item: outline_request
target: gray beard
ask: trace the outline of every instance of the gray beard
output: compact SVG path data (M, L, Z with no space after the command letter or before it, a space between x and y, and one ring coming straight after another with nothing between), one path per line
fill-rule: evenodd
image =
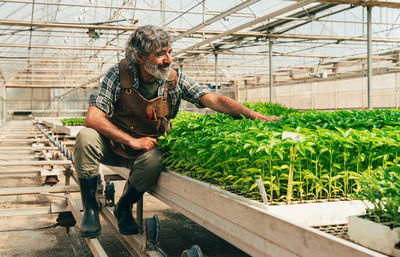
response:
M150 64L148 60L145 60L144 67L145 70L154 77L158 79L164 80L168 78L170 70L169 69L166 71L161 71L158 67L158 65L154 65Z

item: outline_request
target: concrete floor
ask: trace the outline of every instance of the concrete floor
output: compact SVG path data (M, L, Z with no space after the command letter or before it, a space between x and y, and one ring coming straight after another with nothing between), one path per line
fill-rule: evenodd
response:
M58 196L41 194L42 195L22 195L0 196L0 257L38 256L42 257L59 256L92 256L85 240L81 238L77 226L71 228L68 235L65 228L60 226L44 229L34 229L55 225L58 214L32 214L33 210L43 207L49 209L50 203L55 200L60 199ZM144 194L144 218L150 218L157 213L160 223L159 246L171 257L180 257L183 251L191 248L195 243L201 247L204 256L215 257L242 257L249 256L220 238L178 213L149 194ZM43 184L44 178L39 176L20 172L30 170L35 167L9 166L0 166L0 188L4 188L49 186ZM0 129L1 138L10 139L15 141L0 140L0 146L31 146L32 142L26 142L22 139L31 138L33 133L38 133L30 121L13 121ZM105 221L101 218L102 228L102 233L98 240L109 257L119 257L130 256ZM0 153L0 161L20 161L37 160L32 151L28 150L9 151L3 149ZM115 181L115 201L120 198L125 181ZM59 175L60 185L65 185L63 177ZM75 199L80 199L80 193L72 193ZM11 175L5 175L12 171L16 173Z
M5 230L38 228L52 225L56 223L57 214L33 215L22 215L17 211L10 216L0 217L0 256L14 257L25 256L74 256L74 246L77 256L93 256L85 242L80 236L77 226L70 228L70 241L64 227L57 227L39 230L7 231ZM144 195L144 219L157 214L160 220L160 227L159 246L171 257L180 257L184 249L190 249L195 243L201 247L204 256L215 257L227 256L232 257L249 256L241 251L175 211L149 194ZM33 208L47 205L56 197L32 195L28 196L0 196L0 209L17 208ZM102 234L98 239L109 257L122 257L130 255L115 236L105 221L101 219L102 227ZM42 178L23 178L0 178L2 187L39 186L42 182ZM117 200L122 190L124 181L115 181ZM79 193L73 195L79 200Z

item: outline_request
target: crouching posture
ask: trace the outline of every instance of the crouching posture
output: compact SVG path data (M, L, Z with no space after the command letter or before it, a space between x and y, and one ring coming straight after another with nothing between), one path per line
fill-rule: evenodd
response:
M278 118L265 116L248 108L228 97L212 93L207 86L200 85L178 70L169 68L172 63L171 55L172 48L170 35L164 30L153 26L147 25L138 28L131 36L127 42L125 59L109 69L95 95L91 96L85 122L86 128L82 129L76 139L74 155L74 165L78 175L84 207L84 215L81 226L81 236L92 238L99 236L101 232L101 226L99 220L99 209L96 198L97 184L99 180L98 168L100 163L109 165L126 167L130 169L130 174L123 193L114 210L114 214L118 221L120 233L127 235L138 233L139 229L132 215L132 205L138 201L141 197L156 181L163 168L162 161L162 151L157 146L157 138L170 130L170 120L176 116L182 99L190 102L201 108L207 107L237 117L243 115L249 118L270 121Z

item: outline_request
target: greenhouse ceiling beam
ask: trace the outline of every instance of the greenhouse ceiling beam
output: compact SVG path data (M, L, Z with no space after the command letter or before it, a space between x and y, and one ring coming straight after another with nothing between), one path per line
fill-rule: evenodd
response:
M5 62L24 62L29 60L32 63L50 63L59 63L63 64L68 63L81 63L85 64L89 63L98 64L102 64L113 63L113 61L95 60L88 60L64 59L49 59L52 57L46 57L46 59L36 58L33 57L29 58L16 58L11 57L7 58L0 58L0 64L3 64ZM279 52L273 52L273 56L303 57L312 58L355 58L364 59L367 58L363 55L350 56L332 55L310 54L281 53ZM217 53L221 55L245 55L243 56L250 55L250 56L255 55L259 56L261 55L265 55L268 53L230 52L226 52L218 51ZM396 57L378 55L374 55L373 58L375 60L396 60ZM190 63L183 63L184 65L191 66L203 66L201 65L209 66L209 65L213 67L214 63L200 63L196 64ZM50 70L54 71L65 70L76 70L74 69L56 69L53 67L47 68L41 67L43 68L34 68L34 70ZM29 69L25 66L20 68L12 68L8 67L0 68L0 69L4 71L20 70ZM189 52L192 53L205 54L210 52L199 50ZM233 63L222 64L224 63L218 63L221 65L231 66ZM87 69L75 69L81 71ZM246 64L243 65L247 66Z
M269 34L268 37L270 38L285 39L297 39L316 40L341 41L345 41L366 42L368 38L362 37L340 36L333 36L311 35L282 34ZM61 50L61 49L68 50L91 50L114 51L124 51L126 47L91 47L69 46L43 45L31 45L30 48L56 49ZM207 52L214 55L214 51L200 50L192 50L198 47L191 46L185 49L179 51L175 56L179 56L179 54L187 53L196 54L198 51L202 53ZM396 43L400 43L400 39L373 38L371 42ZM0 43L0 47L26 48L30 45L27 44L18 44L4 43ZM204 41L195 45L203 45ZM228 51L224 52L224 53L228 54Z
M334 23L364 24L366 24L366 21L345 20L339 19L322 19L328 15L333 15L330 12L329 14L314 18L306 18L284 17L279 17L273 18L277 20L300 21L316 21ZM0 20L0 22L5 23L2 25L17 24L13 26L28 26L27 21L13 20ZM88 28L88 26L107 26L107 30L111 30L120 31L115 28L121 28L121 27L102 25L85 25L73 23L74 29L78 24L78 29L82 28L83 29ZM15 33L12 28L1 28L0 26L0 31L5 31L1 33L0 32L0 36ZM195 32L191 34L202 35L205 34L215 35L223 31L201 31L197 33ZM374 25L395 25L398 23L390 22L378 21L374 21ZM165 28L169 31L180 33L183 33L187 30L176 28ZM60 23L49 23L52 28L61 24L60 29L68 27L68 24ZM64 37L66 30L52 30L53 34L55 33L64 34L62 35L55 35L55 37ZM42 31L36 31L35 36L40 36L45 37L49 34L37 34ZM42 28L46 28L45 25L40 22L35 22L34 25L37 24ZM83 32L73 31L68 31L68 33L73 34L80 34ZM255 32L254 36L265 36L265 34L260 34L255 31L250 32ZM17 32L21 33L29 33L30 29ZM337 12L339 12L348 10L353 8L349 7L348 8L342 9ZM124 26L125 30L132 31L135 29L126 29L126 26ZM79 36L74 36L71 38L82 38ZM30 36L25 34L17 34L23 36ZM248 36L248 32L243 32L246 33ZM191 38L194 36L192 35Z
M12 79L8 80L7 87L21 86L32 85L30 84L37 85L54 85L58 87L67 88L73 88L77 87L73 85L75 85L82 82L82 80L78 81L79 80L72 80L58 79L54 75L52 79L36 79L28 80L30 79L20 80L16 79L16 80ZM186 71L186 74L192 77L193 76L200 76L200 75L204 76L208 75L213 76L215 75L215 71L211 71L211 68L210 71ZM234 70L230 71L225 71L224 74L226 76L230 75L234 75L238 72ZM89 74L84 74L83 73L84 77L88 77ZM223 77L225 76L220 76Z
M199 24L191 29L188 30L180 34L173 38L173 41L176 41L199 30L223 18L232 14L249 6L254 4L255 3L261 1L259 0L250 0L242 3L220 14L215 16L204 22Z
M85 69L77 67L78 68L56 68L53 66L54 67L42 68L33 68L31 67L29 68L25 66L25 67L18 68L14 67L15 68L7 67L0 68L1 71L15 71L26 72L21 74L27 74L32 75L31 72L40 72L44 71L47 73L54 73L62 71L67 71L74 72L75 75L77 71L78 72L93 72L93 69ZM41 76L40 75L40 73L36 74L33 75Z
M130 7L116 6L104 5L82 4L60 2L56 3L35 1L36 6L37 5L55 6L77 7L102 8L107 9L118 9L129 10L142 11L155 12L159 13L161 9L157 8L152 8ZM181 13L190 14L203 15L203 12L189 11L174 9L164 9L164 12L169 13ZM22 0L2 0L1 2L8 3L6 2L13 3L28 4L32 4L32 1ZM255 14L248 12L243 12L239 13L235 13L231 16L242 17L249 17L253 18ZM214 11L210 10L205 12L205 15L217 15L222 13L218 11Z
M121 26L101 25L81 24L75 23L77 24L66 23L44 22L36 21L28 22L30 21L8 20L0 20L0 25L7 26L35 27L42 28L54 28L77 29L91 29L114 30L121 30L134 31L136 30L138 26Z
M41 45L32 45L31 48L53 49L64 50L89 50L89 51L93 50L114 51L124 51L126 47L106 47L108 48L100 47L91 47L69 46L61 46ZM249 52L236 52L222 51L218 51L218 54L235 55L262 55L262 53L256 52L253 53ZM25 48L29 46L26 44L1 44L0 42L0 48L4 47ZM188 53L195 54L213 54L215 53L211 51L199 50L190 50L192 51L188 51ZM1 57L0 60L4 60ZM62 62L62 60L59 61Z
M99 84L97 83L93 83L89 85L87 85L83 87L75 87L70 85L68 86L54 86L53 84L49 83L47 84L42 84L36 85L38 84L16 85L11 85L4 87L7 88L40 88L61 89L69 89L68 94L66 94L62 96L56 96L59 98L65 97L71 94L80 89L93 89L97 88ZM211 74L207 76L209 79L203 75L196 75L190 76L194 79L196 79L196 82L202 84L207 83L211 83L214 79L214 74ZM221 79L220 83L227 84L231 81L231 78L221 78Z
M367 7L367 6L376 7L382 7L398 9L400 8L400 2L382 1L378 1L374 0L370 1L356 0L316 0L316 2L332 4L337 4L335 5L344 4L351 4L351 5ZM293 0L296 1L300 1L298 0Z
M269 52L240 52L218 51L213 51L213 52L201 50L194 50L192 51L188 51L188 53L195 54L212 54L225 55L229 55L236 56L234 55L245 56L269 56ZM325 59L338 58L349 58L348 54L344 56L342 55L334 55L312 54L303 54L287 53L273 52L272 55L275 56L301 57L312 58L321 58ZM376 55L372 57L377 60L381 59L388 60L396 60L396 58L394 57ZM351 58L361 59L366 58L361 55L356 55L358 56L352 56ZM195 65L197 64L192 64Z
M282 34L286 32L305 25L306 24L314 21L319 19L320 17L316 17L316 14L330 9L335 7L335 5L329 4L317 4L319 5L309 7L309 8L298 11L288 16L283 19L276 19L272 21L250 30L253 31L264 32L266 33L273 32L277 34ZM244 38L236 37L232 36L232 37L226 39L219 43L218 43L216 47L220 47L227 44L232 44L243 39ZM277 32L276 29L283 26L292 23L296 23L292 27L284 29L284 31ZM339 11L332 12L321 17L329 16L339 12L341 12L347 9L351 9L351 7L347 7Z
M279 10L275 11L271 13L255 19L255 20L250 21L243 24L227 31L221 33L213 37L193 45L182 50L175 54L175 56L178 56L187 53L188 51L193 50L205 44L207 44L219 39L228 35L232 35L232 34L241 30L262 22L266 20L271 19L275 17L286 13L301 7L303 7L308 4L314 2L313 0L303 0L295 4L290 5Z
M108 23L116 21L119 16L126 10L124 9L117 9L119 10L115 11L113 15L107 22ZM119 32L115 35L114 35L112 39L108 40L104 46L102 47L108 47L114 40L118 39L120 35L122 35L128 31L121 31L123 32ZM125 0L123 3L123 7L129 6L131 4L132 0ZM97 50L96 53L95 53L88 58L91 59L92 59L98 56L99 53L101 53L101 50ZM95 41L95 39L91 39L89 43L91 46ZM137 20L131 20L131 23L135 24L139 21ZM99 34L102 34L102 31L98 31Z
M39 84L41 83L46 84L43 82L50 83L59 85L70 84L74 84L82 82L82 78L81 80L69 78L57 78L55 73L53 76L47 76L27 77L23 76L19 77L13 77L6 80L9 81L8 85L15 85L31 83ZM288 72L302 73L306 73L317 68L317 65L313 65L311 66L291 66L289 70L287 67L278 67L280 68L273 73L280 74L285 74ZM227 69L223 74L234 74L238 72L234 67L238 66L242 69L248 67L241 64L224 64L219 66ZM190 69L186 70L187 75L200 74L215 74L212 68L214 68L211 62L206 68L208 69L202 71ZM339 65L344 63L342 62L333 62L331 63L323 63L318 66L319 69L330 70L335 71ZM366 58L355 61L348 61L349 64L359 64L364 63ZM265 69L269 67L266 65L252 65L253 69L255 67ZM90 75L87 73L80 74L76 74L75 77L82 76L83 79ZM187 68L190 65L186 65ZM399 69L399 67L396 68Z
M318 40L345 41L366 42L368 38L364 37L360 37L342 36L334 36L312 35L290 34L269 34L268 37L272 38L283 39L281 38L288 39L299 39L314 40ZM371 40L374 42L395 43L399 43L400 39L375 38Z
M308 8L310 9L300 11L290 15L289 17L291 18L302 19L306 18L306 22L307 22L313 19L313 17L321 12L326 11L334 7L336 5L323 4L319 4L319 5ZM273 31L277 28L287 24L288 23L293 22L293 20L285 19L287 20L277 20L269 23L263 26L258 27L253 30L256 31L260 31L258 32L267 31Z
M69 63L85 63L83 64L92 63L107 63L110 61L98 60L83 60L81 59L77 60L76 58L70 59L69 58L63 59L65 58L59 59L61 58L55 59L47 59L52 57L46 57L46 59L45 59L41 57L36 58L34 57L22 57L24 58L18 57L3 57L5 58L0 57L0 63L5 61L24 62L28 61L33 62L45 63L49 62L62 63L62 64Z
M219 51L213 51L213 52L202 50L191 50L193 51L189 51L186 53L195 54L212 54L236 56L269 56L269 52L239 52ZM275 52L271 55L276 56L288 56L297 57L318 58L342 58L346 56L343 56L326 55L310 54L293 54L277 53ZM185 56L181 58L189 58L189 56ZM195 63L194 66L196 65Z
M221 55L238 56L267 56L270 54L266 52L240 52L218 51L194 50L186 52L192 54L203 54L205 55L210 54L214 55L215 54ZM311 54L294 54L278 53L274 52L272 56L288 56L297 57L320 58L341 58L346 56L333 55ZM65 60L67 61L57 59L51 60L53 59L46 59L46 61L39 60L35 59L16 59L8 58L9 61L25 61L29 60L33 61L44 62L49 61L53 62L68 63L66 62L73 63L86 63L86 61L71 61ZM91 61L91 63L108 63L101 60ZM122 51L125 49L122 48L118 49L101 49L104 50L109 50L113 51L118 50ZM21 45L17 47L24 48L25 45ZM5 59L0 59L0 64L3 60ZM188 56L184 56L183 58L188 58ZM24 67L20 69L28 69ZM81 50L80 48L74 50ZM36 48L33 45L32 48ZM40 48L46 48L45 46ZM91 49L85 49L88 50L93 50ZM53 47L58 47L57 45ZM400 39L397 41L400 42ZM1 48L1 43L0 46ZM54 68L49 68L52 69Z
M30 77L26 78L25 74L20 77L14 77L12 81L11 81L9 85L13 84L24 83L29 83L29 82L41 84L40 83L50 82L59 85L63 85L67 83L79 83L83 82L83 78L78 79L76 78L69 78L67 79L63 77L56 77L54 73L52 76L36 77ZM76 77L84 75L86 77L90 75L91 74L85 73L81 73L83 74L77 74L73 76L77 76Z
M17 86L21 84L25 85L31 83L37 85L53 84L55 85L62 86L75 87L76 84L84 82L84 78L88 77L91 74L78 74L75 76L81 76L81 79L74 79L62 78L64 77L58 78L55 73L53 76L32 78L17 78L7 79L8 83L6 84L9 86ZM190 75L197 74L208 74L215 75L214 71L211 71L211 66L208 71L188 70L187 69L186 74L192 74ZM223 73L226 74L234 74L237 72L234 70L228 70ZM227 67L228 69L231 67Z
M347 73L345 73L329 76L326 78L304 78L295 80L291 80L279 82L275 82L276 86L298 85L299 84L317 82L328 82L342 80L346 80L350 79L366 77L367 73L367 71L363 70L365 71L359 71ZM374 76L379 75L381 75L393 73L398 73L399 71L399 67L393 67L385 68L387 67L383 68L378 68L373 70L373 74Z
M24 84L16 85L7 85L6 88L47 88L64 89L68 89L72 88L74 89L77 87L75 86L71 86L71 84L67 85L55 85L51 83L43 85L38 84L36 85L22 85ZM89 88L94 88L94 86L91 86L87 85L84 87L79 87L82 88L86 89ZM97 84L96 85L97 87Z
M134 31L140 26L122 26L100 25L81 24L59 23L52 23L36 21L31 22L27 21L11 20L0 20L0 26L15 26L26 27L49 28L53 28L76 29L81 29L88 30L86 29L121 31ZM268 34L260 32L247 31L245 32L239 32L231 33L231 35L245 37L264 37L268 35ZM191 34L208 35L219 35L223 31L212 31L203 30L199 31L196 31ZM165 28L166 31L173 33L183 33L187 31L186 29L174 28Z
M73 69L74 68L68 69L61 69L50 67L48 68L33 68L33 71L39 71L39 72L43 71L47 72L72 71L70 72L85 71L91 72L94 70L92 69L77 69L79 68ZM26 73L27 69L25 65L25 68L18 68L0 67L0 71L25 71ZM187 63L183 62L182 64L185 66L214 66L214 63L196 63L198 64L191 63ZM267 67L267 65L259 64L240 64L246 67ZM219 66L234 66L238 64L232 63L219 63ZM344 56L333 56L330 58L339 58ZM283 54L276 54L276 56L280 56ZM325 58L323 57L314 57L317 58ZM104 62L98 61L99 63L103 63ZM393 59L395 58L391 58L389 59ZM49 60L49 62L51 61L53 60Z
M97 47L71 46L66 46L46 45L32 45L29 47L34 48L49 49L78 50L95 50L114 51L120 51L125 50L125 47ZM0 43L0 47L6 47L21 48L25 48L29 46L28 44L22 44L4 43Z
M101 78L105 76L106 72L105 72L103 73L102 73L96 77L88 80L88 81L81 84L70 90L59 95L54 97L54 99L60 99L67 96L68 95L82 88L86 87L91 84L95 83L99 83Z
M367 75L367 71L356 71L358 72L353 72L334 75L327 78L305 78L294 80L283 81L274 83L274 86L284 86L302 83L321 82L326 82L338 80L350 79L364 77ZM373 69L373 75L380 75L393 73L397 73L400 71L400 67L392 67L386 68ZM47 85L36 85L16 86L6 87L9 88L67 88L74 89L71 91L76 91L75 87L55 87L52 83ZM208 83L212 83L214 77L212 71L209 72L208 80L203 74L198 75L190 76L193 78L196 76L201 76L195 79L198 83L204 84ZM261 76L265 77L269 75L269 72L257 72L248 77L248 74L241 74L245 77L238 78L240 79L251 78L257 76ZM220 77L218 83L227 85L233 79L228 79ZM80 89L94 89L99 85L94 82L88 86L79 88ZM261 88L265 88L265 85L261 86L251 86L252 89ZM274 75L278 72L282 73L284 71L274 71ZM244 87L240 87L237 89L247 89ZM214 64L211 65L214 66Z

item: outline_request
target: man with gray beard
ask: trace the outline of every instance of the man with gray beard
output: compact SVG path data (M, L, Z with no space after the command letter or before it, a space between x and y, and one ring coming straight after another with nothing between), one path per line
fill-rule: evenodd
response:
M117 219L120 233L126 235L137 234L140 230L132 215L132 205L138 201L141 197L156 181L163 168L162 152L157 146L157 138L170 130L170 119L176 117L182 99L190 102L201 108L207 107L219 112L226 113L235 117L245 116L251 119L258 119L268 121L274 120L278 118L265 116L248 108L228 97L212 93L208 87L198 84L179 70L171 69L172 59L172 44L171 36L164 30L154 26L147 25L138 28L129 38L126 48L126 58L109 69L97 91L96 95L91 96L85 122L86 127L80 131L76 138L74 157L74 164L80 182L81 194L85 210L81 226L81 233L83 237L94 238L100 235L99 209L96 198L97 185L100 178L98 171L99 163L115 166L128 167L131 171L123 193L113 211Z

